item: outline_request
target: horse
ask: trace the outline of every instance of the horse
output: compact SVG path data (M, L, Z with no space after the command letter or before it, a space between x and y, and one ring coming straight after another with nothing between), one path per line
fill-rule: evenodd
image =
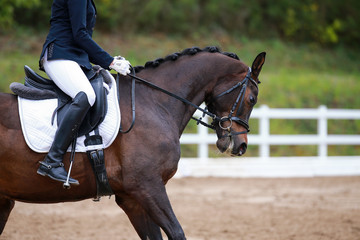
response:
M144 79L169 93L176 93L176 98L136 79L136 119L133 129L127 133L119 133L114 142L105 150L106 168L108 179L114 195L116 204L126 213L140 239L162 239L162 229L170 240L186 239L183 229L176 217L166 192L165 185L176 173L180 155L180 136L199 105L205 101L207 108L202 110L213 118L211 126L218 136L217 147L221 153L227 151L233 156L241 156L246 152L247 144L248 121L252 110L257 101L258 93L259 75L265 60L265 52L258 54L250 68L238 58L236 54L223 52L215 47L207 47L203 49L190 48L147 63L142 67L135 67L137 79ZM93 198L96 194L96 184L92 168L85 153L76 154L71 176L79 180L80 185L67 190L61 187L60 183L36 174L39 163L46 155L34 152L26 145L22 132L19 118L17 96L9 93L0 93L0 236L16 201L31 203L52 203L78 201ZM120 108L122 112L122 124L124 128L129 127L132 121L131 110L131 75L119 79ZM64 160L65 167L69 168L69 162ZM69 159L68 152L63 159Z

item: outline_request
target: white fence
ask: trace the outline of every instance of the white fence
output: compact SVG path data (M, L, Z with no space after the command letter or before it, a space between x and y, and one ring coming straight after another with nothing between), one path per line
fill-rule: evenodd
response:
M180 140L182 144L198 144L198 158L182 158L179 165L179 170L177 176L218 176L241 177L292 177L321 176L360 175L360 153L355 156L328 156L328 145L360 145L360 133L354 133L354 135L334 135L328 134L328 119L345 120L360 120L360 110L348 109L328 109L324 106L314 109L272 109L264 105L252 111L251 118L259 119L259 133L254 135L249 133L248 140L249 145L259 145L259 157L247 157L235 158L215 158L213 159L208 157L208 144L216 144L217 136L213 133L209 134L207 128L199 125L197 134L183 134ZM297 135L278 135L270 134L270 119L313 119L317 120L317 134ZM317 145L318 149L318 155L309 157L270 157L270 145Z

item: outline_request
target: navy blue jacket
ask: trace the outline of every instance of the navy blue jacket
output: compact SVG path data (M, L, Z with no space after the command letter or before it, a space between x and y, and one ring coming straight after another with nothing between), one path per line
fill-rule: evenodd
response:
M48 50L48 60L59 59L63 59L72 60L78 63L81 67L89 70L92 66L89 62L99 65L107 70L114 59L106 52L92 39L92 35L96 20L96 8L93 0L53 0L52 9L51 7L50 31L44 44L40 59L40 69L43 69L41 61L47 48Z

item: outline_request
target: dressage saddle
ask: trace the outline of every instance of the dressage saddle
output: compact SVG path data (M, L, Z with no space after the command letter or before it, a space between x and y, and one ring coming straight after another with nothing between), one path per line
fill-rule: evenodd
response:
M24 85L20 83L12 83L9 88L16 94L21 97L34 100L52 99L57 97L58 101L58 105L53 114L53 122L55 114L57 114L57 123L61 122L63 116L71 102L71 98L61 91L52 80L42 77L29 67L25 66L24 68L25 72L25 81ZM78 136L82 136L90 132L103 121L107 112L107 90L104 86L104 76L100 73L102 69L98 66L94 66L92 70L84 72L91 84L96 94L96 101L87 114L80 128L79 129Z

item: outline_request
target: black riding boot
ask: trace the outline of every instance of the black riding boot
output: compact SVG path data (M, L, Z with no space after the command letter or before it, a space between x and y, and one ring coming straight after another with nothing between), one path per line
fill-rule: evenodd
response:
M87 95L83 92L81 92L76 95L64 116L64 118L59 125L57 130L55 136L53 143L44 161L40 161L40 166L37 171L37 173L43 176L49 176L51 179L63 182L66 182L67 177L67 173L62 162L63 161L63 157L74 138L74 137L86 114L91 107L88 101ZM76 180L69 177L69 183L77 185L80 183Z

